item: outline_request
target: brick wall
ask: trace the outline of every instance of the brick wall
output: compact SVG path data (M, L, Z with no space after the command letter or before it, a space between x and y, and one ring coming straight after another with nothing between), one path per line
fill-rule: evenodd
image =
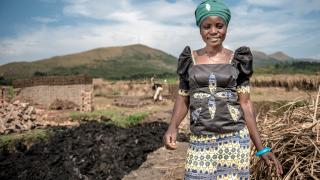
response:
M39 77L35 77L27 79L22 79L14 80L13 83L13 87L16 88L20 88L36 86L45 85L64 85L83 84L92 84L93 80L92 77L85 75L74 75L72 76L51 76Z
M10 89L9 91L10 87L8 86L0 86L0 102L3 103L5 102L3 101L8 101L10 98L10 92L9 94Z
M0 104L4 104L5 96L5 88L4 87L0 87Z
M29 87L22 88L18 96L23 99L27 99L32 101L33 103L41 105L47 108L57 99L64 100L72 101L80 107L83 107L84 104L88 104L88 98L87 96L84 100L83 96L83 92L87 92L87 94L89 93L92 97L93 87L91 84L77 84L73 85L53 85L55 86L49 85L51 86L44 85ZM92 106L92 102L90 102L90 106ZM89 109L87 106L85 109ZM90 101L92 100L89 97Z

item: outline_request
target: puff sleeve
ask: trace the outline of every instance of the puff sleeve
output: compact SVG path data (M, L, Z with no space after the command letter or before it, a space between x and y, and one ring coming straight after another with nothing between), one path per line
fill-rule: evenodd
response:
M235 57L236 66L239 71L239 74L237 80L237 92L240 93L250 93L250 79L253 73L253 57L249 47L242 46L244 47L241 47L236 50L234 55Z
M179 89L178 94L184 96L189 96L189 88L190 90L189 83L189 79L188 70L192 63L192 59L191 50L189 46L186 46L180 55L178 61L177 69L177 73L179 76Z

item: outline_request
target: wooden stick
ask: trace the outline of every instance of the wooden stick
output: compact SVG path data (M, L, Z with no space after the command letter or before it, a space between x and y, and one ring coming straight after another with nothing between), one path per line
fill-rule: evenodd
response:
M319 87L316 99L315 108L313 119L314 124L317 120L316 119L317 113L317 109L319 100L320 92L320 84Z

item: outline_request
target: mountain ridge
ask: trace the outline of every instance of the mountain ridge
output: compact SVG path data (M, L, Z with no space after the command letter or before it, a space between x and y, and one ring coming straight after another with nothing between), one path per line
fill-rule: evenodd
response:
M86 74L92 75L94 77L100 77L108 79L120 79L146 77L154 75L165 76L176 76L177 58L163 51L141 44L131 44L133 45L106 47L102 47L76 53L56 56L40 60L29 62L12 62L0 66L0 76L9 79L29 78L33 76L50 75L63 75ZM312 61L312 59L295 59L280 51L274 53L269 55L261 51L252 50L252 53L254 57L254 67L265 67L281 63L290 62L296 62L300 60L308 61Z

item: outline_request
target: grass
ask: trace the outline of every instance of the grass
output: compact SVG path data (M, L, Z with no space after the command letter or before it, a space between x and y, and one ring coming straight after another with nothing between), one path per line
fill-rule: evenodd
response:
M117 126L126 128L131 126L135 125L144 119L148 116L148 113L144 112L133 113L128 115L119 110L111 109L107 109L109 110L98 110L91 112L83 112L85 113L73 112L69 115L72 119L73 120L79 120L84 118L87 119L99 119L99 117L103 116L111 118L111 123L115 124Z
M166 79L168 84L177 84L178 80L178 75L175 77L164 78L163 80Z
M14 90L13 86L9 86L8 93L9 100L13 99L14 95Z
M34 129L36 130L32 130L17 134L13 134L3 135L0 136L0 145L6 145L10 144L14 141L28 141L32 142L38 140L48 140L50 136L50 135L49 131L41 129Z

